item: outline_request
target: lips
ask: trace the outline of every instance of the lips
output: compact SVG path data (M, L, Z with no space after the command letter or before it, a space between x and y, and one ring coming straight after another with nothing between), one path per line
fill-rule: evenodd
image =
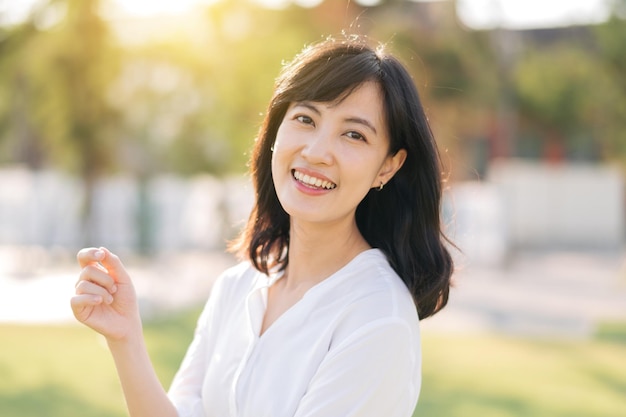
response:
M306 174L296 170L292 170L292 174L295 179L299 182L309 187L314 188L329 190L335 189L336 184L330 181L317 177Z

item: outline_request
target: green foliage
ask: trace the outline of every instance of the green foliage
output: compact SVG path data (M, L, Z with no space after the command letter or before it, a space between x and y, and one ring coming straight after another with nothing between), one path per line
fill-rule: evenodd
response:
M271 10L252 4L236 2L220 2L206 9L201 32L169 39L159 39L126 48L121 76L113 86L111 92L112 100L124 115L125 136L131 140L123 146L130 149L127 169L147 176L157 171L171 171L186 174L194 174L202 171L217 174L244 170L250 148L262 120L262 113L269 101L275 79L280 69L282 60L295 54L308 41L312 41L310 24L296 25L293 19L304 15L304 10L299 8L288 11Z
M22 161L34 168L53 166L76 172L88 181L108 171L118 168L145 178L163 170L189 175L201 172L219 174L243 170L282 61L289 59L305 45L345 30L385 42L408 66L420 90L436 136L453 160L462 159L472 139L494 139L494 128L516 133L519 154L540 155L540 151L523 153L524 149L542 147L548 136L581 153L626 162L626 111L625 58L626 26L619 12L625 1L615 2L616 11L610 20L585 31L585 42L562 35L560 41L544 45L523 33L471 31L459 25L452 2L427 2L389 1L367 8L351 3L325 1L311 9L291 5L281 10L266 9L255 2L226 1L209 4L191 20L181 20L175 30L133 42L122 36L129 26L99 15L100 0L51 0L42 3L27 22L18 26L0 28L0 162ZM162 26L157 22L151 31L158 33ZM504 34L515 42L500 42Z
M61 90L65 92L67 111L70 116L68 133L69 148L75 152L74 156L80 162L79 171L84 178L96 177L115 164L116 139L114 126L116 122L116 115L106 99L106 94L109 86L117 74L118 58L107 26L98 13L99 0L69 0L66 2L67 12L66 19L59 25L57 37L51 37L58 42L55 48L49 48L56 53L50 61L57 70L58 77L57 81Z
M584 127L591 127L590 123L593 122L593 104L590 99L604 80L598 78L601 70L589 52L579 48L568 46L559 45L549 48L528 50L516 67L515 76L519 108L526 116L545 128L561 130L565 134L570 134Z
M624 164L626 163L626 76L626 55L623 50L626 42L626 1L620 0L615 2L615 12L608 21L594 28L595 37L600 53L599 61L603 64L603 69L609 84L607 88L603 90L604 95L598 113L598 127L605 143L605 156L610 160L616 160Z
M50 166L60 166L78 173L84 177L96 177L113 165L115 144L114 137L115 114L106 101L106 90L116 74L117 62L116 50L109 35L109 29L98 14L99 2L94 0L54 0L42 4L24 24L5 30L5 36L0 46L2 53L0 60L3 75L0 79L0 95L9 105L0 114L2 121L0 135L0 140L9 141L17 148L16 157L34 168ZM48 26L43 26L42 19L53 12L63 17Z

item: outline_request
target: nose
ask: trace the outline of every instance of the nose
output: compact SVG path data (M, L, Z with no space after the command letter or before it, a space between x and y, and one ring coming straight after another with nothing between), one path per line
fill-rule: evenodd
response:
M330 165L333 160L333 142L331 134L320 129L310 136L309 140L302 149L301 154L306 161L312 164L323 164Z

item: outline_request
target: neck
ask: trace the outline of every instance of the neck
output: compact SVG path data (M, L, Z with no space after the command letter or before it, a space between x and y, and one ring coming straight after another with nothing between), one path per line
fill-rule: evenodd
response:
M287 268L287 285L295 287L300 286L312 286L320 282L344 266L357 255L370 247L357 228L355 221L347 224L339 225L320 226L319 224L304 224L292 221L290 232L289 257L289 264Z

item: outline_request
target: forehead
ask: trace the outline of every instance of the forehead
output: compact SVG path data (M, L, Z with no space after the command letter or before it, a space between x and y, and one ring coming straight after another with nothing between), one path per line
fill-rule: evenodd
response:
M383 99L383 95L379 85L376 82L368 81L361 84L357 85L337 94L331 99L320 98L315 96L309 96L299 97L290 101L289 108L298 103L310 102L321 103L326 107L335 109L349 107L367 107L372 111L380 112L384 117Z
M371 104L378 104L382 109L382 99L383 97L381 89L378 83L373 81L367 81L353 87L350 89L340 94L332 103L337 106L346 101L357 101L360 99L365 99L368 101L374 102Z

